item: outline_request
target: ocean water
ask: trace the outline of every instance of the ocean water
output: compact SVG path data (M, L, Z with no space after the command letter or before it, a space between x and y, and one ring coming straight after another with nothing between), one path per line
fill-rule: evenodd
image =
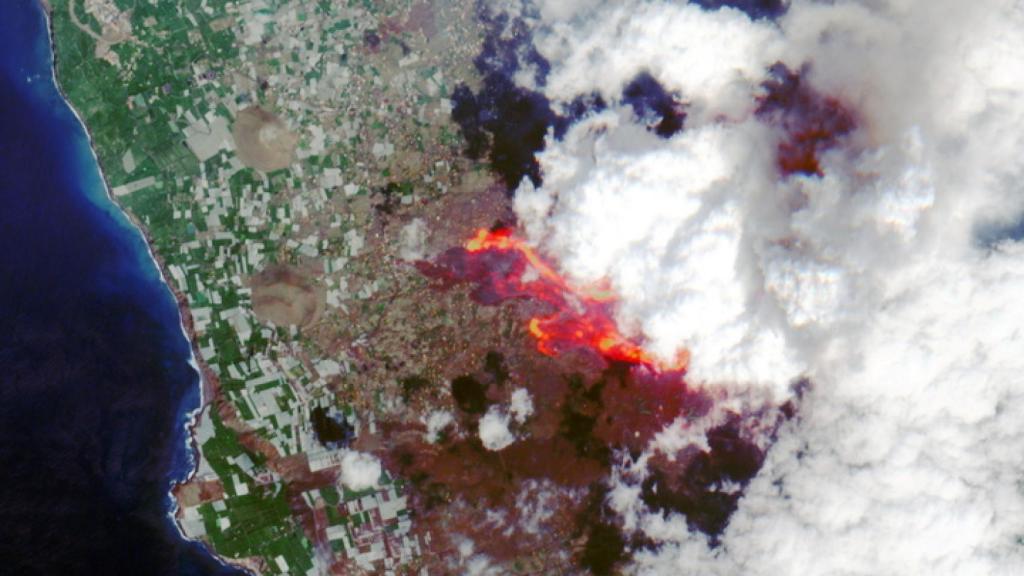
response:
M141 235L108 199L85 132L52 83L52 63L45 18L37 0L1 0L0 5L0 574L237 574L217 562L199 545L181 540L169 516L173 503L167 493L173 480L186 477L192 465L184 423L199 401L198 376L190 365L190 347L181 330L176 304L149 256Z

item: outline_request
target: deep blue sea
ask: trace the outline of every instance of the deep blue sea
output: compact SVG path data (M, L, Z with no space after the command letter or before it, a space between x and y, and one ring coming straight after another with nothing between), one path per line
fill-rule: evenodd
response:
M172 480L187 475L191 465L183 423L199 400L198 376L189 364L190 348L181 330L174 298L164 285L140 235L108 199L85 132L51 80L52 63L45 18L37 0L1 0L0 5L0 574L231 574L198 545L180 539L168 515L172 505L168 493Z

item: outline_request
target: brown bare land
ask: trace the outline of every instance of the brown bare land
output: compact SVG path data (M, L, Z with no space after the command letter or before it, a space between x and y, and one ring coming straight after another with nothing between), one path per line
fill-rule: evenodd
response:
M325 292L314 284L305 274L297 269L283 265L273 265L266 268L251 278L253 312L259 319L272 322L278 326L288 326L292 325L303 327L313 324L323 312L325 301Z
M284 122L272 113L257 106L251 106L240 111L236 117L232 132L238 157L245 165L267 172L287 168L295 159L295 150L299 139L298 135L288 129Z

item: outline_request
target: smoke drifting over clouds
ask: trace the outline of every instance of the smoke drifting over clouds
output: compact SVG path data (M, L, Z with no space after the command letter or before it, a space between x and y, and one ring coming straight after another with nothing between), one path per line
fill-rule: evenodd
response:
M509 2L493 8L523 17L545 74L517 74L516 86L561 115L582 97L606 104L580 109L562 126L545 115L546 142L519 178L515 201L522 230L570 276L583 282L607 278L620 296L618 324L666 359L683 347L691 353L689 384L723 392L733 399L765 393L780 404L792 396L792 383L806 376L813 382L797 418L784 424L717 542L692 529L679 514L662 514L643 488L658 480L648 462L676 454L654 444L639 458L622 460L609 500L625 526L654 544L635 558L634 571L643 574L958 574L1024 574L1024 313L1024 245L991 231L1015 231L1024 210L1024 5L1014 0L896 0L816 2L549 2L526 8ZM637 77L656 84L673 102L668 108L628 97ZM677 426L669 436L701 438L724 423L712 420ZM676 113L680 129L648 130ZM737 488L724 482L712 488L728 495Z

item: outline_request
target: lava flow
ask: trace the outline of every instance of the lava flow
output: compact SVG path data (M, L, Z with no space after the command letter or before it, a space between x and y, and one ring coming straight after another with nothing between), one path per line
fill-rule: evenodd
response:
M673 362L666 362L654 356L619 331L612 316L612 307L616 299L605 282L582 287L571 284L537 254L535 250L513 234L508 228L494 230L481 229L461 247L450 250L438 258L438 263L419 267L427 274L457 282L470 281L478 285L472 296L484 304L494 304L510 298L524 298L544 301L556 310L552 314L530 318L527 330L536 338L538 350L546 355L555 356L572 349L588 348L611 360L644 365L657 370L684 370L688 359L684 352Z

